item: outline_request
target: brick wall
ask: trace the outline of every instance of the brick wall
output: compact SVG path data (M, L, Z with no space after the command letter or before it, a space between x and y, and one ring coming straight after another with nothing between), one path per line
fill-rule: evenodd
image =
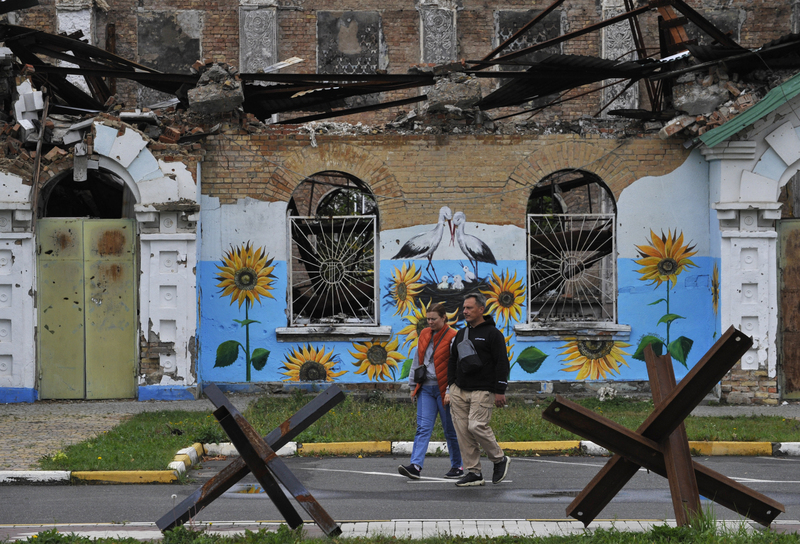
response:
M776 378L769 378L766 370L748 371L741 370L741 365L738 361L731 371L721 380L722 397L728 404L752 404L775 405L779 403L780 395L778 391Z
M628 140L605 139L595 135L445 135L402 134L350 135L315 135L315 148L308 132L291 127L281 127L254 134L229 131L208 140L203 171L202 192L229 204L245 197L270 201L288 201L294 189L305 177L327 170L344 171L364 181L377 196L382 230L418 225L420 215L435 215L443 200L458 202L459 208L475 220L501 224L524 225L527 200L532 187L546 175L565 169L580 168L598 175L618 198L622 190L638 178L666 174L684 162L688 154L679 141L663 141L650 135Z

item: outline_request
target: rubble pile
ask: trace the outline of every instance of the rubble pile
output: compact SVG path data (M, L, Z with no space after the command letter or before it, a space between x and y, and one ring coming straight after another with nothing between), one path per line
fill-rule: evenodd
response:
M229 112L237 108L243 104L244 98L243 88L236 69L224 63L208 63L204 61L197 61L192 68L192 72L201 74L196 86L188 91L188 102L191 109L200 114L213 114Z
M673 90L673 100L675 108L684 113L672 119L660 129L659 136L664 139L674 136L695 138L731 120L737 115L753 106L772 88L778 85L793 75L790 71L780 75L777 71L766 72L760 71L750 73L747 81L741 80L737 74L730 75L721 67L717 67L705 75L693 73L685 74L676 80Z

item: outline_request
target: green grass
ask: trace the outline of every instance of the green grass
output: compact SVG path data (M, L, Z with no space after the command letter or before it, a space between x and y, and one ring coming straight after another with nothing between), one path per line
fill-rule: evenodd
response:
M48 470L164 470L177 451L196 442L209 443L230 441L209 411L208 413L169 411L138 414L110 431L90 440L68 447L40 460L40 468ZM404 441L413 440L416 422L416 406L407 402L392 402L378 395L362 401L349 396L296 438L297 442ZM800 421L773 416L752 417L690 417L685 421L689 440L734 441L800 442ZM579 437L543 420L541 414L550 402L526 403L523 399L510 398L508 408L494 410L492 426L499 441L526 441L579 440ZM307 403L312 397L298 392L286 398L264 396L251 404L244 414L248 421L264 436ZM601 402L595 398L578 400L579 404L630 429L636 429L653 410L652 402L618 398ZM433 440L445 440L438 420L434 429Z
M162 544L321 544L335 542L346 544L551 544L579 543L584 544L693 544L794 544L800 542L800 535L780 534L765 530L749 532L743 527L731 530L718 530L710 520L703 520L693 526L685 527L656 526L648 532L640 533L601 529L576 535L535 537L466 537L443 535L417 540L387 536L348 538L306 538L302 530L293 531L283 524L276 532L261 530L255 532L247 531L243 535L220 536L200 531L195 531L184 526L165 532ZM24 543L33 544L138 544L137 539L104 538L93 540L86 537L49 530L28 538Z

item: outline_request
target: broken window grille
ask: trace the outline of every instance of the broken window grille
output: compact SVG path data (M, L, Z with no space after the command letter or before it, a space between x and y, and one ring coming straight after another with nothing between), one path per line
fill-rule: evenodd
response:
M372 195L363 183L345 174L334 172L323 172L304 181L295 192L289 206L289 225L291 252L289 279L290 326L321 324L336 326L361 325L379 325L378 314L377 205ZM305 211L310 215L298 215L299 210Z
M551 324L569 323L616 322L615 226L615 214L530 214L528 219L529 318L531 323Z
M608 322L616 323L616 266L615 231L616 203L610 190L596 174L579 170L565 170L553 173L540 181L530 194L527 208L529 299L529 322L550 325Z

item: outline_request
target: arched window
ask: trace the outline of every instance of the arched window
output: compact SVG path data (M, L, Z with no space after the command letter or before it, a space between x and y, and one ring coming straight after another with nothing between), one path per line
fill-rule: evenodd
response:
M135 199L123 181L113 173L100 169L89 169L84 180L76 181L72 170L66 172L50 181L42 190L38 204L37 217L79 217L97 219L116 219L133 217L133 207Z
M324 324L338 326L355 325L378 325L378 284L377 237L378 209L374 196L364 182L345 173L328 171L316 174L306 179L296 188L288 205L291 260L289 275L289 325Z
M616 250L615 246L616 204L612 193L599 177L591 173L577 170L558 171L544 178L532 191L528 201L528 237L529 323L547 326L572 326L583 323L616 322Z

